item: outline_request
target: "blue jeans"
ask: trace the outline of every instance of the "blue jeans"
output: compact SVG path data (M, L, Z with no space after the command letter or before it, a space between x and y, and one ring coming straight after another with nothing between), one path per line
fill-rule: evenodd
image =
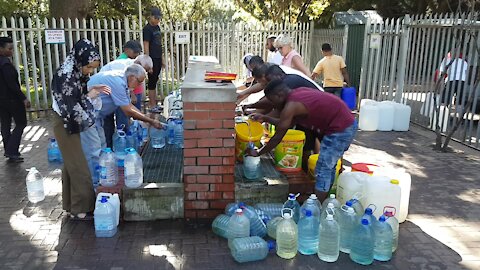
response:
M85 130L80 133L80 137L83 151L86 158L89 169L91 173L93 186L98 185L98 179L96 176L96 168L99 163L99 157L102 149L106 147L105 137L101 119L97 118L95 124L89 128Z
M135 104L135 107L140 111L141 111L142 99L142 93L138 93L140 94L135 94L137 100Z
M328 192L333 184L336 171L336 166L338 159L340 159L344 153L349 147L352 142L357 130L357 123L356 119L354 123L343 131L324 136L321 142L321 147L319 156L315 170L316 182L315 189L322 192Z

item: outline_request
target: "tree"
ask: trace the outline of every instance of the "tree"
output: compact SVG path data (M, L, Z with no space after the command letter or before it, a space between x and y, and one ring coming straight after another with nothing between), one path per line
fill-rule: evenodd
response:
M91 4L91 0L50 0L49 4L50 16L56 18L65 18L63 19L72 18L70 19L76 18L81 19L86 18L90 10Z

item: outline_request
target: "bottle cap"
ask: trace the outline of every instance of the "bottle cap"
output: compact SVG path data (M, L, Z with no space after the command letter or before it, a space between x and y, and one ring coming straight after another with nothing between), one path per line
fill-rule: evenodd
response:
M327 214L326 220L330 220L329 221L333 220L333 215L331 214Z
M239 202L238 205L239 208L243 208L247 205L243 202Z
M336 196L335 194L330 194L330 196L329 197L333 199L337 197Z
M274 250L276 247L276 242L274 241L268 241L267 243L269 251L270 250Z
M369 221L366 219L362 219L361 221L362 225L369 225Z
M284 219L291 219L292 217L290 213L284 213L283 216Z
M346 203L346 206L351 207L352 207L353 203L352 200L348 200Z
M296 199L295 194L291 193L290 193L288 197L289 200L295 200Z
M395 179L393 179L389 182L392 184L399 185L399 180Z
M374 214L373 213L373 210L370 208L366 208L365 210L365 214L370 215Z
M102 197L100 201L102 203L107 203L108 202L107 197L103 196Z
M330 203L327 204L327 208L334 208L334 204L330 202Z
M315 195L317 194L311 194L309 198L313 200L317 200L319 198Z
M51 143L52 142L55 142L57 140L54 138L50 138Z
M387 211L383 214L388 217L392 217L393 216L393 212Z
M385 222L386 220L386 218L383 214L381 217L380 215L379 221L381 222Z
M236 209L236 211L235 211L237 215L242 215L243 214L243 210L241 209Z
M347 209L347 213L352 214L356 213L355 212L355 211L352 207L348 207Z

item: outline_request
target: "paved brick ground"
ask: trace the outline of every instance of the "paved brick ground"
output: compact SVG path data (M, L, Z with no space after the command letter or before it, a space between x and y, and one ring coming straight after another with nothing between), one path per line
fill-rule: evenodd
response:
M47 164L46 155L47 138L52 135L49 119L31 121L25 132L22 147L27 162L14 165L0 160L0 269L237 269L462 269L480 269L480 182L478 170L480 166L480 153L473 150L465 152L443 153L434 152L430 146L432 140L417 132L397 133L369 133L359 132L355 142L346 156L349 162L368 162L405 168L409 170L413 179L408 220L400 226L400 240L399 247L391 262L383 263L375 262L371 267L362 267L351 262L344 253L336 263L329 264L321 262L318 257L298 255L295 259L286 261L271 253L265 261L240 265L230 257L226 241L215 236L208 227L191 228L180 221L135 222L122 223L116 236L109 239L97 239L94 235L93 222L70 221L61 210L61 187L59 167ZM36 166L46 178L47 198L34 206L28 202L24 181L27 167Z

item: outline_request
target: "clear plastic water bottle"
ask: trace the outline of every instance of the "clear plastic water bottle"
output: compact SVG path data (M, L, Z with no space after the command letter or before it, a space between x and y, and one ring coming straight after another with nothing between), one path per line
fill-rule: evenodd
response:
M102 198L97 206L94 211L94 221L95 233L96 237L112 237L116 234L117 230L116 221L115 219L116 215L114 207L109 203L106 197L102 197Z
M134 148L127 148L126 150L127 154L125 158L125 185L130 188L136 188L142 185L143 181L143 166L142 159L135 150Z
M386 211L384 215L387 217L387 223L391 226L393 234L393 241L392 248L392 252L395 252L398 246L399 230L399 223L397 218L395 217L393 212Z
M137 149L137 140L132 133L131 129L126 132L125 140L126 138L126 148L132 148Z
M359 200L357 199L352 199L348 201L347 202L347 203L350 202L351 206L354 209L357 216L357 217L361 218L365 210L363 206Z
M249 219L245 216L242 209L237 209L234 215L231 216L228 223L228 244L229 248L232 248L232 240L236 238L250 237L250 223Z
M150 127L150 134L151 142L151 146L156 149L160 149L166 146L166 132L163 128L157 129L153 127Z
M378 222L373 214L373 209L369 207L367 207L364 212L364 216L363 214L362 219L366 219L370 222L369 223L371 226L375 226L377 222Z
M378 261L388 261L392 258L393 242L393 231L390 225L386 221L386 217L382 215L379 219L378 222L374 228L375 239L374 246L374 259Z
M99 161L100 173L100 185L104 186L109 187L115 186L118 182L117 167L117 163L114 154L110 148L107 148L103 149L100 155Z
M339 254L339 243L340 239L339 236L340 230L338 224L335 220L332 214L329 213L326 217L327 218L322 220L319 230L318 249L318 256L322 261L329 262L333 262L337 261Z
M318 241L319 231L319 218L313 215L312 211L309 209L305 209L305 216L301 217L298 223L298 250L301 254L306 255L311 255L317 253L319 240Z
M259 203L255 205L255 207L263 211L272 218L279 217L283 216L282 215L283 204L281 203Z
M139 139L138 130L138 125L139 125L137 120L134 120L133 124L131 126L130 124L129 130L132 135L134 143L133 148L138 151L140 146L141 140L141 135Z
M322 208L322 205L318 199L318 198L315 193L312 194L308 197L311 199L312 199L319 209L321 212Z
M288 197L288 200L284 203L283 208L293 209L292 210L292 217L295 222L296 223L297 223L300 217L300 205L296 199L299 195L300 194L294 194L290 193Z
M328 204L328 203L332 203L334 206L337 211L340 207L341 206L339 201L336 198L335 194L330 194L328 199L327 197L327 199L323 201L322 205L322 209L325 209Z
M167 132L168 138L167 143L171 145L175 144L175 128L176 124L174 119L169 119L167 125Z
M212 223L212 230L215 234L224 238L228 238L228 234L227 236L228 230L228 223L231 217L223 214L221 214L217 216Z
M49 163L50 162L63 162L63 159L57 142L55 138L51 138L47 148L47 154Z
M175 126L175 130L174 134L175 138L174 140L176 148L184 149L184 143L183 130L184 132L183 125L183 121L181 120L176 120Z
M276 217L267 222L266 227L267 225L267 233L271 238L276 239L276 231L278 224L284 219L281 217Z
M313 217L315 217L320 223L320 217L321 213L319 208L318 207L318 206L313 199L309 197L307 200L306 199L300 209L300 219L301 219L306 216L306 212L308 209L311 213Z
M121 129L123 128L118 128L116 133L113 134L113 140L112 138L113 144L113 151L115 152L124 151L126 147L127 149L126 133Z
M336 208L335 207L333 203L328 203L328 204L323 210L321 213L320 220L325 220L328 214L332 214L335 220L338 221L337 219L338 217L338 209Z
M338 219L340 230L340 251L349 254L350 252L354 233L356 226L360 223L354 209L352 206L351 202L347 201L346 205L341 208L338 215Z
M362 219L360 224L357 225L354 234L351 248L350 255L351 260L359 264L364 265L369 265L373 262L374 246L374 234L368 219Z
M242 263L262 260L266 258L270 250L275 250L275 242L271 241L267 242L261 238L257 236L251 236L253 237L237 238L232 241L231 254L235 261Z
M43 177L40 173L36 168L37 167L34 167L30 168L26 178L26 182L27 192L28 198L31 203L36 203L44 200L45 198L44 187L44 181Z
M254 208L243 203L240 203L239 206L243 211L244 215L249 219L250 225L250 236L257 236L264 237L267 233L266 226L257 214Z
M260 209L255 207L253 207L258 216L263 222L265 224L267 224L272 218L267 213Z
M298 247L298 229L296 224L292 217L293 213L293 209L287 209L282 210L283 219L277 226L276 234L277 246L277 255L282 258L287 259L291 259L295 257L297 253Z

